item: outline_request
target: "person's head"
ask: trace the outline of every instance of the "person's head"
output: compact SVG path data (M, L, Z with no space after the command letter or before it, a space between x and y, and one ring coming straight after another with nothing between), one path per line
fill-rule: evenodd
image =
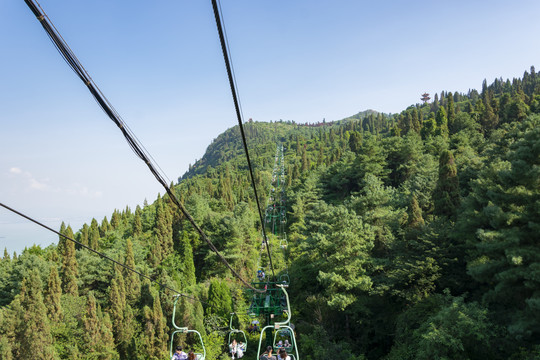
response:
M237 343L236 339L233 339L232 342L232 344L236 344Z
M267 346L266 351L268 354L271 354L273 349L272 346Z
M193 351L190 351L188 354L188 360L195 360L196 358L196 357Z
M182 351L182 346L177 346L176 349L177 354L178 353Z
M279 350L279 357L283 359L285 359L287 357L287 353L285 349L283 349L283 348Z

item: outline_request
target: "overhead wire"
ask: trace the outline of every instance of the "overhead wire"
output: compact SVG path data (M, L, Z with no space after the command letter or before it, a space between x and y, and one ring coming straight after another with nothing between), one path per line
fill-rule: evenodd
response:
M128 266L112 258L107 255L88 246L70 237L55 230L39 221L12 208L0 202L0 206L50 231L82 247L96 254L101 257L118 265L125 269L151 281L151 282L156 284L162 289L166 289L171 291L185 298L204 303L202 300L192 297L181 292L171 287L157 281L149 276L144 274L139 271Z
M268 256L273 277L276 279L266 232L261 208L251 162L244 129L243 124L243 120L238 94L237 87L232 65L232 60L229 54L228 43L221 18L222 17L220 11L221 6L217 0L212 0L213 11L220 40L220 42L225 63L232 95L241 136L246 157L257 207L260 219Z
M180 210L184 216L195 229L200 236L231 272L238 279L246 286L252 290L263 294L266 290L260 290L255 288L240 276L240 274L231 266L196 222L179 200L166 181L166 177L162 173L151 156L122 119L119 114L97 86L82 65L36 0L25 0L25 2L40 22L49 37L66 62L77 75L85 84L96 101L102 109L121 131L132 150L147 166L156 179L164 188L170 199Z

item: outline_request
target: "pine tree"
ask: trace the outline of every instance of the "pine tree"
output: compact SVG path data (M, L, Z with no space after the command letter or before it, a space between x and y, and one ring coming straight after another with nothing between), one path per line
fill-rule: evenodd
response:
M7 260L7 261L11 260L10 256L7 250L7 247L5 247L4 251L3 260Z
M17 359L28 359L35 358L38 353L39 359L48 360L52 360L56 358L54 350L49 321L47 317L47 310L43 302L42 289L42 284L37 270L32 270L29 275L23 279L20 296L21 312L17 314L19 319L16 338L19 344Z
M460 237L467 239L467 244L473 246L469 254L468 273L485 288L483 300L490 305L496 317L507 326L513 338L533 339L535 344L539 334L540 316L538 310L540 302L540 283L534 279L540 279L540 246L538 240L540 229L540 214L538 207L540 196L540 178L537 173L540 166L540 116L534 115L505 135L504 141L498 150L503 154L502 158L490 162L489 166L479 174L478 180L473 183L472 191L464 206L464 210L460 217Z
M62 267L61 271L62 279L63 290L65 294L69 294L74 296L78 296L78 286L77 282L78 272L78 267L76 257L75 243L71 241L66 241L64 248L64 252L62 255ZM67 237L73 238L73 232L70 226L68 226L65 233Z
M45 304L47 308L49 320L53 323L58 323L62 318L62 311L60 299L61 297L61 285L60 280L56 266L52 265L50 270L47 288L45 294Z
M446 150L441 153L439 161L439 176L435 190L433 194L435 209L435 214L447 216L452 218L455 217L457 208L460 202L459 187L459 180L457 174L457 170L454 158L452 152Z

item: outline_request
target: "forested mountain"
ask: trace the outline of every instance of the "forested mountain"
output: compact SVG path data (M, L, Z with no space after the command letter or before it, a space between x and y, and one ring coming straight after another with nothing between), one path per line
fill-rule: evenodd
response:
M249 122L245 124L259 194L269 194L276 144L284 145L289 245L284 255L272 242L273 260L278 273L288 264L293 315L302 359L540 359L540 78L532 67L521 79L484 81L481 91L472 90L465 94L444 91L435 95L432 103L416 104L395 115L369 111L338 121L312 124ZM28 248L19 256L5 252L0 264L0 359L167 359L171 327L172 293L61 238L56 246ZM182 298L178 322L202 332L209 359L228 358L224 347L229 312L246 313L250 296L200 238L166 196L158 196L154 202L135 209L118 210L100 221L93 219L76 231L64 223L59 231L164 284L196 297L204 302ZM254 279L261 240L259 223L238 127L233 127L217 137L204 154L172 188L231 265L246 279ZM246 329L250 319L241 314L238 326ZM255 358L252 351L245 358Z

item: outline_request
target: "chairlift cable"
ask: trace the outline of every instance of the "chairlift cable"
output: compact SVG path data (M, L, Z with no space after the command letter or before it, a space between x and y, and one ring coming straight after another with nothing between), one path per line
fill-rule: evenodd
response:
M260 203L256 186L251 162L247 145L247 142L244 130L242 116L236 83L232 67L232 61L229 54L228 45L224 31L224 27L218 5L218 0L212 0L213 9L221 46L222 52L224 59L236 113L243 144L251 179L253 189L263 233L272 273L272 274L275 279L275 274L266 232Z
M129 271L149 280L153 283L157 284L162 289L166 289L171 291L183 297L206 304L205 302L201 300L182 293L164 284L157 281L149 276L142 273L137 270L130 267L112 258L107 255L88 246L80 242L57 231L33 218L18 211L0 202L0 206L50 231L96 254L101 257L118 265Z
M204 232L198 225L172 191L165 179L166 177L156 167L155 162L151 156L134 134L125 123L112 105L97 86L60 34L44 11L36 0L25 0L25 2L40 22L49 37L66 62L77 75L86 85L96 101L107 115L119 128L131 148L138 157L145 162L147 166L157 180L164 188L171 200L181 211L191 224L212 250L229 269L236 278L249 288L260 293L264 293L265 291L254 288L238 274L221 254Z

